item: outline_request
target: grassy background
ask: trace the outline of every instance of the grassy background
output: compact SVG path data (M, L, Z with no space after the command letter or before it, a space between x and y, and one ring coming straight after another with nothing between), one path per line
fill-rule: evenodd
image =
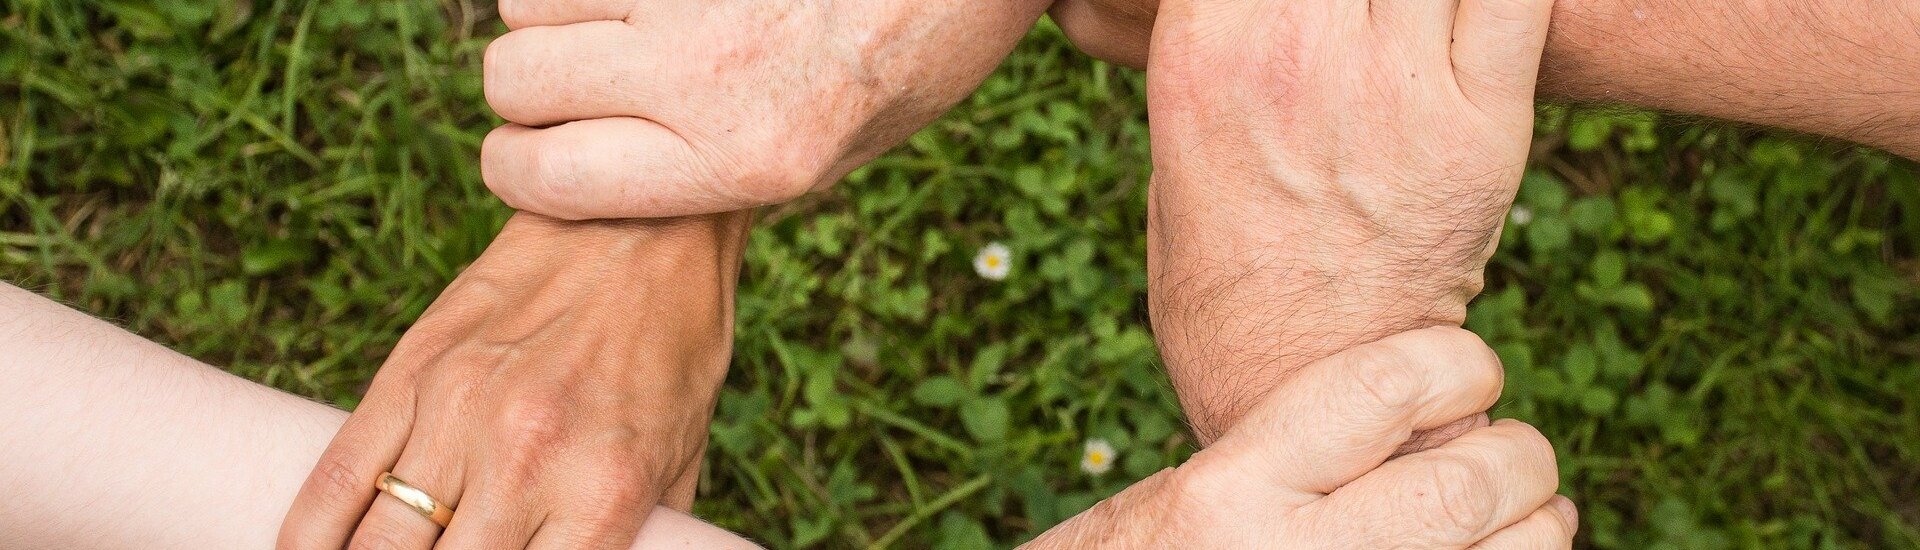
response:
M1081 58L1044 24L969 102L832 193L768 212L751 245L740 306L738 357L716 421L699 513L777 547L980 547L1017 542L1192 451L1144 325L1143 214L1147 158L1140 75ZM1506 358L1512 382L1499 412L1535 422L1562 452L1565 487L1585 510L1583 543L1598 548L1920 548L1920 261L1920 190L1913 165L1842 145L1660 119L1646 114L1546 107L1521 205L1532 218L1508 231L1470 324ZM489 240L507 214L481 187L475 163L480 136L495 123L480 95L479 52L501 29L486 6L443 1L0 0L0 275L266 384L349 406L407 324ZM973 250L997 239L1018 253L1012 278L993 284L971 274ZM1095 478L1076 468L1087 437L1107 438L1121 450L1120 468Z

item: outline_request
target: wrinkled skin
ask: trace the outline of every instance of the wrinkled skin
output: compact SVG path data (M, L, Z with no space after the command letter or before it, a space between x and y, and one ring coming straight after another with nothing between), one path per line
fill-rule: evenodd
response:
M485 141L482 166L487 183L504 201L517 208L563 218L660 217L732 211L785 201L826 186L900 142L968 95L1011 50L1046 7L1045 0L805 2L796 1L636 2L632 0L502 1L501 15L514 30L496 40L487 51L485 74L488 103L511 124L497 130Z
M373 381L366 397L334 438L298 495L278 540L281 548L628 548L656 502L685 512L691 503L709 420L731 353L732 297L747 220L745 214L669 220L568 222L522 213L511 220L484 254L456 279L403 337ZM374 479L387 470L456 510L450 527L441 529L394 498L374 494Z
M1250 1L1168 0L1161 5L1147 75L1155 173L1149 196L1149 302L1157 337L1182 401L1203 441L1220 434L1296 367L1363 342L1415 328L1462 324L1467 302L1482 288L1484 268L1524 169L1532 134L1534 84L1552 4L1546 0L1254 0Z
M1486 409L1499 397L1502 373L1497 357L1473 334L1456 328L1435 328L1405 333L1352 349L1302 368L1221 439L1178 468L1160 472L1047 532L1027 546L1031 549L1114 548L1318 548L1497 549L1569 548L1579 523L1571 501L1553 494L1559 480L1552 445L1529 425L1508 420L1477 428L1434 449L1388 459L1418 429L1431 428Z

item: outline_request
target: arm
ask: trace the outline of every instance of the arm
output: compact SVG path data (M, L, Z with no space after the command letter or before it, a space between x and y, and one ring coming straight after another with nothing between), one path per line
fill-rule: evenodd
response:
M1571 101L1617 103L1788 129L1837 138L1880 148L1909 158L1920 159L1920 57L1920 0L1745 0L1703 3L1686 0L1567 0L1559 3L1540 84L1542 96Z
M1167 367L1201 442L1216 439L1298 367L1367 341L1414 329L1462 324L1468 301L1481 289L1484 263L1493 252L1502 219L1518 187L1532 135L1535 72L1546 37L1546 11L1515 13L1529 3L1479 0L1454 2L1374 2L1371 15L1324 22L1322 11L1366 0L1254 0L1235 3L1204 0L1168 0L1162 4L1147 75L1155 173L1148 197L1149 310ZM1363 26L1369 34L1343 36L1349 26Z
M1540 81L1541 97L1564 101L1618 103L1794 130L1875 146L1909 158L1920 159L1920 83L1920 17L1920 0L1740 0L1722 3L1681 0L1566 0L1556 3ZM1160 0L1060 0L1051 11L1055 19L1084 52L1125 65L1144 68Z
M0 500L0 548L268 548L302 480L348 415L343 412L243 380L23 290L0 283L0 381L0 475L8 497ZM752 548L753 544L677 511L658 507L640 532L632 547Z
M482 256L456 279L405 335L376 377L365 400L322 455L289 514L280 542L288 548L336 548L351 538L429 547L441 529L391 498L376 498L374 479L389 470L455 509L455 522L440 540L447 544L484 540L514 544L626 544L656 502L683 509L689 505L709 419L730 356L733 294L748 215L734 214L667 220L567 222L530 214L516 214Z
M1266 173L1260 139L1276 149L1304 145L1258 135L1239 158L1204 153L1249 132L1215 127L1204 145L1196 132L1179 142L1177 119L1153 107L1156 163L1149 251L1154 254L1155 323L1177 389L1203 441L1218 435L1293 367L1353 344L1411 328L1461 323L1467 302L1481 289L1480 268L1510 191L1428 177L1435 187L1451 186L1457 195L1430 193L1399 219L1322 216L1323 211L1361 202L1343 201L1275 209L1274 183L1312 172ZM1622 102L1840 137L1920 159L1920 72L1920 1L1747 0L1728 4L1670 0L1569 0L1555 3L1539 85L1542 96L1583 101ZM1165 70L1183 62L1147 58L1147 40L1158 40L1153 56L1231 55L1230 44L1213 53L1168 47L1176 35L1153 27L1157 21L1190 21L1192 15L1170 0L1062 0L1052 12L1083 49L1124 63L1149 65L1150 95L1165 107ZM1281 45L1311 32L1283 24L1236 30ZM1411 228L1429 236L1385 251L1379 238ZM1266 113L1287 105L1254 99L1243 112ZM1396 120L1387 105L1358 105L1381 121ZM1476 140L1459 138L1471 150ZM1385 185L1415 185L1423 179Z

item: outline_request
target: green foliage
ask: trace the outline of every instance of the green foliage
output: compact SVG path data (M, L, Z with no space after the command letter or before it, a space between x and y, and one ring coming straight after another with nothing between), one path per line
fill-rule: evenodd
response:
M717 411L699 513L776 547L980 548L1024 539L1193 451L1144 323L1144 189L1149 171L1141 75L1084 59L1044 24L970 101L830 193L766 212L750 245L740 300L736 367ZM1879 154L1721 128L1671 126L1648 113L1543 107L1536 159L1470 324L1497 347L1510 373L1501 413L1535 422L1560 448L1567 492L1584 507L1584 543L1595 548L1920 547L1920 364L1919 266L1920 194L1912 165ZM0 278L44 292L258 381L349 406L401 332L496 232L507 211L484 192L475 165L479 140L494 123L479 92L479 54L499 24L459 3L254 0L249 2L0 0ZM1013 249L1013 275L997 283L973 275L973 253L993 240ZM1097 436L1119 450L1118 468L1102 477L1079 471L1082 442Z

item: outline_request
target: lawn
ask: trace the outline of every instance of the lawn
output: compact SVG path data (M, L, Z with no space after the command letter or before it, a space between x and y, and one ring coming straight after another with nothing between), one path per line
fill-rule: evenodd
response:
M1014 544L1193 451L1144 322L1144 194L1149 168L1141 74L1085 59L1044 23L968 102L832 192L764 212L743 272L735 365L715 421L697 513L775 547L976 548ZM1553 439L1562 457L1563 490L1584 508L1582 544L1594 548L1920 548L1920 182L1913 164L1841 144L1622 110L1543 106L1531 170L1469 326L1497 346L1509 370L1508 393L1496 413L1532 421ZM480 94L479 53L502 29L487 7L460 1L0 0L0 276L265 384L350 407L407 325L490 239L509 213L481 186L476 161L481 136L496 123ZM974 251L997 240L1015 252L1011 277L996 283L973 274ZM1118 448L1118 467L1101 477L1080 471L1082 443L1093 437Z

